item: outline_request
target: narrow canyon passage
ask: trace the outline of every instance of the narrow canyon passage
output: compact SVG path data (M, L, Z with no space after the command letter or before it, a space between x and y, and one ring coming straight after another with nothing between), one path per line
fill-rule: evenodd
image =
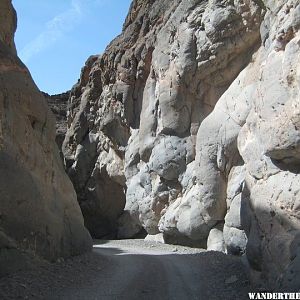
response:
M100 241L96 242L92 253L81 256L51 265L42 267L0 280L0 299L102 299L204 299L248 299L247 292L253 291L245 274L244 267L238 258L230 256L217 252L211 252L179 246L167 245L139 240L125 240L121 241Z
M75 23L80 10L86 11L86 23L83 18L74 37L82 46L101 37L101 30L107 31L111 26L97 26L88 16L89 7L95 0L36 1L48 6L40 8L35 3L31 9L21 0L0 0L0 299L159 299L248 299L248 292L260 291L275 292L300 291L300 0L125 0L132 3L119 35L114 38L103 51L97 51L86 60L76 83L65 88L62 94L54 95L35 81L29 62L23 58L15 37L18 17L25 11L30 22L52 8L55 13L44 22L46 35L38 33L32 41L52 41L52 28L68 29L61 18ZM50 79L48 67L40 67L48 82L60 81L61 70L71 71L64 61L66 57L78 62L71 50L65 55L59 54L62 64L46 55L42 59L55 67L55 78ZM64 49L60 39L78 49L71 41L69 28L57 41L57 49ZM111 12L104 8L93 9L97 20L101 9L110 20ZM19 28L25 27L24 36L33 38L20 17ZM199 248L160 244L159 241ZM14 8L15 2L23 3L23 8ZM109 0L119 6L125 1ZM38 53L31 59L39 64ZM64 3L61 11L55 2ZM32 26L34 32L44 26Z

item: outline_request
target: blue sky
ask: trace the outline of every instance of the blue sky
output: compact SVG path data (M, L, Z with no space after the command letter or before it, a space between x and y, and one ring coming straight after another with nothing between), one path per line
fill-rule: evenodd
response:
M79 77L80 71L86 60L90 55L102 53L109 42L121 32L122 26L130 6L131 0L12 0L18 15L18 28L16 33L15 40L19 56L29 69L36 83L41 90L53 94L63 92L71 88L77 81Z

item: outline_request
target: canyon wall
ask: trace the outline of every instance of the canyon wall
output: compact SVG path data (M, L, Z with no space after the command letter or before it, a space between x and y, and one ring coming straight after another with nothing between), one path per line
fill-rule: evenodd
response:
M89 57L82 71L80 79L71 91L69 101L68 128L63 147L66 169L75 187L87 227L94 237L115 236L122 238L131 237L143 230L152 235L162 233L166 242L194 245L238 255L245 255L251 267L271 282L278 281L281 287L299 287L299 241L299 186L300 156L299 69L300 6L297 0L210 0L206 1L194 0L135 0L132 4L121 34L110 44L102 55Z
M87 226L96 238L118 229L119 238L135 235L143 226L151 235L159 232L159 222L166 209L185 192L186 172L191 169L195 156L196 137L200 124L211 111L219 98L238 74L247 64L259 43L259 28L263 15L263 10L256 2L248 1L244 4L223 5L217 2L197 1L133 1L129 14L124 24L123 33L109 45L103 55L90 57L84 67L79 81L72 89L70 99L70 109L68 113L68 131L63 147L67 169L77 191ZM125 206L125 189L126 191L126 207L121 220L122 225L118 227L117 220ZM217 218L223 219L224 210Z
M83 220L73 187L64 170L55 141L55 123L54 118L48 107L45 99L34 83L27 68L17 57L14 41L14 33L16 29L16 14L10 0L0 0L0 7L0 200L0 274L19 264L25 252L36 257L41 257L51 260L81 253L91 248L91 237L83 225Z

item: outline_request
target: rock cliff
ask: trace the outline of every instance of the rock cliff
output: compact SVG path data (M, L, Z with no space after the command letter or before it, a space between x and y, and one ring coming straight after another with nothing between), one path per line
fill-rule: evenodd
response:
M262 8L257 3L252 1L242 4L223 5L222 3L201 1L133 1L129 14L124 24L123 33L109 45L103 55L90 57L82 71L81 78L71 91L70 102L71 109L68 113L68 131L63 147L67 169L79 196L79 201L85 217L86 224L95 237L100 237L117 228L117 220L124 208L126 191L126 212L123 216L124 226L119 228L118 236L130 236L136 233L143 227L151 234L159 232L159 222L166 209L183 194L185 173L195 158L196 135L201 122L212 110L218 99L250 59L259 41L259 28L263 13ZM224 212L218 215L222 220Z
M16 14L10 0L0 0L0 7L0 200L0 264L1 274L14 265L18 265L18 258L22 259L23 252L51 260L81 253L91 248L91 239L83 224L83 219L76 199L76 195L71 183L64 171L55 142L55 127L54 118L47 106L45 99L34 83L27 68L17 57L14 42L14 34L16 27Z
M299 245L299 209L300 135L299 88L300 6L298 0L209 0L205 1L195 0L135 0L132 4L121 34L110 44L102 55L90 57L83 68L79 82L72 88L69 100L68 128L63 147L66 169L76 189L87 227L96 238L115 233L119 237L132 237L143 229L151 236L162 232L166 242L189 244L246 256L252 268L273 282L277 280L282 287L299 286Z

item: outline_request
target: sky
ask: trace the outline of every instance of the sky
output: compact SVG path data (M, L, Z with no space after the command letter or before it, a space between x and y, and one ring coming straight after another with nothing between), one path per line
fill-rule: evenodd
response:
M55 94L67 91L76 83L79 77L81 68L83 67L85 62L90 55L102 53L111 40L121 33L123 23L125 19L130 6L131 0L12 0L13 4L17 12L18 18L18 27L15 37L15 41L19 56L29 69L33 78L39 89L50 94Z

